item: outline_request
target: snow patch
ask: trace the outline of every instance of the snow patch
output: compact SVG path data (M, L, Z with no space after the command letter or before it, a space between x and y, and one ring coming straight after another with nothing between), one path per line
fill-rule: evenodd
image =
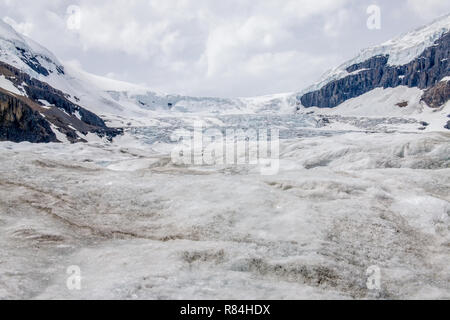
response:
M313 113L319 115L357 117L362 118L382 118L386 119L386 124L390 123L388 118L411 119L417 122L403 127L397 127L391 124L390 129L411 131L416 130L421 126L424 131L449 131L444 128L448 120L447 114L450 114L450 102L437 109L429 108L421 99L423 94L423 90L416 88L411 88L404 86L400 86L395 88L377 88L358 97L347 100L335 108L320 108L316 107L308 108L301 108L299 112L304 113ZM337 130L344 129L351 129L344 123L335 123L325 128ZM427 123L426 127L420 124Z
M52 130L55 134L57 139L62 143L70 143L70 142L67 138L65 134L61 133L58 128L53 124L49 122L50 126Z
M8 91L17 95L23 95L23 93L16 87L14 85L10 80L6 79L4 75L0 75L0 87Z

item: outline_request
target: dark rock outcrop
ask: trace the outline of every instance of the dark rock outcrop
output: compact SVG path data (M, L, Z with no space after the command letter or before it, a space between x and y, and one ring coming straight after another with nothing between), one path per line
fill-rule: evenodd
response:
M78 111L81 116L81 120L86 123L95 126L106 128L104 121L99 117L93 113L73 103L67 99L69 96L45 83L33 78L17 69L5 63L0 62L0 74L8 74L8 77L17 87L24 83L27 85L24 88L28 97L34 100L46 100L51 104L63 109L68 113L72 114Z
M447 102L450 98L450 81L441 81L435 85L425 91L423 97L422 95L422 100L429 106L433 108L436 108L441 106Z
M389 56L376 56L366 61L351 66L347 68L347 72L352 74L327 84L319 90L307 93L298 98L304 107L310 107L331 108L335 107L349 99L357 97L376 88L393 88L401 85L411 87L417 87L421 89L429 88L435 85L446 76L450 75L450 67L448 59L450 55L450 33L447 33L434 43L435 45L425 49L423 53L417 58L405 65L399 66L392 66L388 65Z
M0 89L0 141L9 141L18 142L27 141L37 143L59 142L50 127L49 123L36 111L29 105L15 97Z
M20 59L33 70L39 74L46 76L50 75L53 71L49 70L42 66L38 59L41 59L46 61L49 63L54 65L56 70L57 70L58 74L64 74L64 69L63 67L58 65L47 57L40 55L35 55L24 49L19 47L16 47L17 52Z

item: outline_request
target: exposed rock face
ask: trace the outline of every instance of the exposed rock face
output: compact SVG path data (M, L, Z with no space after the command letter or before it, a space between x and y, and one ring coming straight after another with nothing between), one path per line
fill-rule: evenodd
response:
M0 74L8 74L10 79L16 86L20 86L21 84L25 83L24 89L29 97L34 100L45 100L54 105L65 110L67 113L72 114L77 111L79 112L82 121L88 124L105 128L107 128L103 120L93 113L73 103L67 99L68 96L62 92L52 87L45 83L30 77L30 76L7 64L0 62Z
M58 141L49 124L38 112L33 110L30 106L13 96L8 94L2 90L0 90L0 141L8 141L19 142L26 141L38 143L54 142Z
M85 135L90 132L110 139L123 132L119 129L108 128L102 119L93 113L71 102L68 98L69 96L45 83L30 77L29 75L5 63L0 62L0 74L3 75L17 87L21 87L25 92L27 97L14 95L3 90L3 95L8 96L10 100L15 101L16 109L9 107L4 109L10 111L0 114L0 123L9 125L2 129L5 133L1 135L0 139L15 141L46 142L57 141L55 136L48 123L49 122L56 126L60 132L64 134L70 142L81 142L85 140L77 135L77 131ZM38 100L46 100L51 106L44 107ZM27 124L30 122L39 126L35 130ZM27 113L28 117L17 117L23 112ZM47 137L48 129L54 136ZM13 119L12 114L18 115ZM47 126L42 126L43 122Z
M426 102L429 107L435 108L439 107L446 103L450 98L450 81L442 81L425 91L424 96L423 94L422 100Z
M16 47L17 52L18 51L20 59L33 70L38 73L45 76L48 76L52 71L45 68L39 63L38 58L43 59L50 63L52 63L55 65L56 69L59 74L64 74L63 66L59 66L54 63L55 62L50 61L48 57L42 56L32 55L31 53L24 49L19 47Z
M333 108L349 99L357 97L374 89L380 87L385 88L401 86L416 87L423 89L429 88L435 85L446 76L450 75L450 68L448 59L450 55L450 33L446 33L432 46L428 48L417 58L406 65L398 66L392 66L388 65L389 56L376 56L366 61L351 66L347 68L347 72L352 73L344 78L331 82L326 85L319 90L307 93L299 98L303 106L308 107Z

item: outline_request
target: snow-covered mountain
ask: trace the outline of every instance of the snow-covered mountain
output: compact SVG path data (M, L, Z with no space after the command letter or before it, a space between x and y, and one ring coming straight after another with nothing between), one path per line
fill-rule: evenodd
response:
M20 97L21 103L27 105L34 113L30 113L30 120L41 121L41 116L51 123L48 128L41 127L41 131L47 132L43 141L67 140L74 141L88 140L88 133L94 133L101 136L118 133L108 131L106 125L114 127L145 126L151 123L155 117L189 115L260 114L273 114L314 111L318 107L321 113L343 114L355 116L419 116L436 123L441 129L446 125L449 106L450 86L448 79L450 75L448 60L450 47L450 15L446 15L430 24L375 47L363 50L358 56L325 74L317 83L297 94L290 93L250 98L235 98L195 97L163 93L141 86L90 74L72 65L64 65L51 52L27 37L18 33L9 25L0 20L0 61L3 67L0 76L0 88L4 102ZM53 93L52 99L35 88L47 86ZM10 108L9 115L18 113ZM67 117L60 115L61 111L67 113ZM32 117L37 111L36 120ZM31 83L34 78L37 83ZM327 109L336 107L333 111Z
M78 104L99 115L111 125L116 126L125 126L130 123L134 125L145 125L149 119L156 116L186 114L184 113L207 114L232 114L292 112L295 108L295 95L292 93L253 98L237 98L233 99L208 97L193 97L175 94L168 94L160 92L141 86L90 74L72 65L64 65L50 52L30 39L18 33L11 27L0 20L0 60L65 93L71 102Z
M71 142L86 141L94 137L102 137L110 139L120 133L120 130L108 128L103 120L92 111L103 99L96 91L88 92L89 83L84 83L68 74L63 66L53 54L32 40L19 34L11 27L0 20L0 140L43 142L70 141ZM76 95L82 95L85 101L81 101Z
M294 94L242 99L199 98L165 94L143 87L96 76L60 62L49 52L0 21L0 299L97 299L154 300L177 299L381 299L450 299L449 245L450 241L450 131L445 130L443 121L448 120L448 76L434 83L444 72L444 33L416 50L417 55L404 61L409 67L396 72L386 56L374 51L342 68L346 72L355 74L324 81L325 90L307 96L307 100L339 102L334 108L302 107ZM171 138L192 129L191 119L200 121L218 134L188 148L182 148L184 161L173 155L188 141ZM18 142L95 141L100 136L119 134L118 129L105 126L125 126L133 126L109 143L13 143ZM270 141L252 141L260 129L279 129L279 142L270 131ZM391 86L377 86L402 70L405 83ZM379 286L368 286L376 273L381 274ZM80 290L68 287L76 272ZM278 168L269 175L261 175L271 167L275 163ZM341 102L347 92L359 95ZM236 130L235 139L222 129ZM432 86L424 89L418 84L431 82ZM384 81L380 73L390 75Z
M387 57L387 65L392 66L400 66L405 65L412 61L421 55L425 49L434 45L437 40L450 31L450 14L433 21L430 25L423 26L380 45L364 49L354 58L327 72L315 83L301 91L298 95L301 95L318 90L330 83L362 71L362 69L356 70L346 70L350 67L367 61L374 57L383 56Z
M110 139L119 134L122 130L108 128L102 119L93 113L77 104L73 103L68 99L69 95L53 87L6 63L0 61L0 140L9 140L17 142L25 141L36 142L45 142L68 141L72 142L87 141L88 137L92 135ZM48 72L43 68L41 72Z
M142 86L94 75L71 66L65 66L66 73L70 75L70 83L77 82L77 88L67 88L66 91L74 90L82 103L91 106L91 110L106 119L112 124L119 126L125 126L129 123L136 125L146 125L153 117L170 116L177 116L189 114L202 115L246 114L263 113L292 113L295 109L296 101L294 93L284 93L258 97L244 98L198 97L165 93ZM101 100L94 101L96 96L101 96ZM89 91L83 85L88 84ZM53 85L61 87L57 82Z
M339 107L351 100L353 105L361 105L354 113L356 114L367 108L363 113L372 115L385 116L404 113L398 111L398 107L403 108L413 106L406 113L419 109L427 105L434 108L440 108L447 102L450 96L450 85L447 80L450 73L450 67L448 60L450 53L450 15L446 15L426 26L422 27L375 47L362 50L359 55L327 73L317 82L297 95L299 109L315 107L344 109L349 112L348 108ZM391 109L381 108L376 109L365 100L367 94L375 90L385 97L387 92L397 95L402 92L400 100L390 105ZM422 90L421 99L414 101L416 93L416 89ZM410 90L404 89L394 90L378 90L399 87L413 88ZM407 99L409 94L412 99Z

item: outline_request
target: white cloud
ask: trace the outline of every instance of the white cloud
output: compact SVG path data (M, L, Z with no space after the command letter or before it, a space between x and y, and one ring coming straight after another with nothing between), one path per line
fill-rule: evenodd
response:
M18 32L26 36L30 36L31 33L33 29L33 24L28 22L24 22L20 23L17 22L13 19L7 16L3 18L3 21L10 25Z
M89 71L100 74L110 74L119 79L141 83L145 82L150 86L164 91L200 95L214 95L239 96L274 93L278 91L298 90L316 80L322 72L354 54L372 41L380 42L382 32L390 32L390 36L407 30L400 30L403 21L412 20L406 15L401 16L395 22L399 32L383 28L381 32L367 34L365 7L374 0L267 0L263 1L245 0L75 0L24 0L18 1L0 0L0 13L15 22L15 27L50 49L62 60L77 60ZM430 0L425 10L421 1L411 0L376 0L385 12L407 5L413 12L438 12L445 9L444 1ZM72 31L67 28L67 9L71 5L77 5L83 10L80 28ZM351 29L359 24L360 30Z
M408 6L417 14L428 19L447 13L450 8L450 2L447 0L426 0L428 1L420 0L407 0Z
M250 79L249 83L261 82L251 78L277 74L272 70L291 62L315 57L306 57L304 44L299 42L296 32L307 27L306 23L311 19L322 17L324 22L328 19L342 21L342 14L338 11L351 0L267 0L263 2L248 0L211 1L205 0L124 1L118 0L103 2L82 0L78 3L82 12L82 24L76 35L80 45L87 52L93 50L121 52L138 58L141 63L164 68L171 76L160 81L168 83L172 86L181 79L191 85L205 86L203 82L216 83L217 87L232 86L232 79ZM268 86L261 83L261 89L249 89L249 94L265 91ZM186 88L190 92L200 93L202 88ZM215 95L220 91L228 95L234 93L216 89ZM288 72L297 69L292 67L282 69ZM175 73L178 80L172 80ZM166 87L164 91L174 91Z
M334 14L327 18L327 19L324 25L323 30L325 34L326 35L330 37L336 37L340 35L341 29L344 25L349 19L350 14L349 10L348 10L344 8L339 10Z

